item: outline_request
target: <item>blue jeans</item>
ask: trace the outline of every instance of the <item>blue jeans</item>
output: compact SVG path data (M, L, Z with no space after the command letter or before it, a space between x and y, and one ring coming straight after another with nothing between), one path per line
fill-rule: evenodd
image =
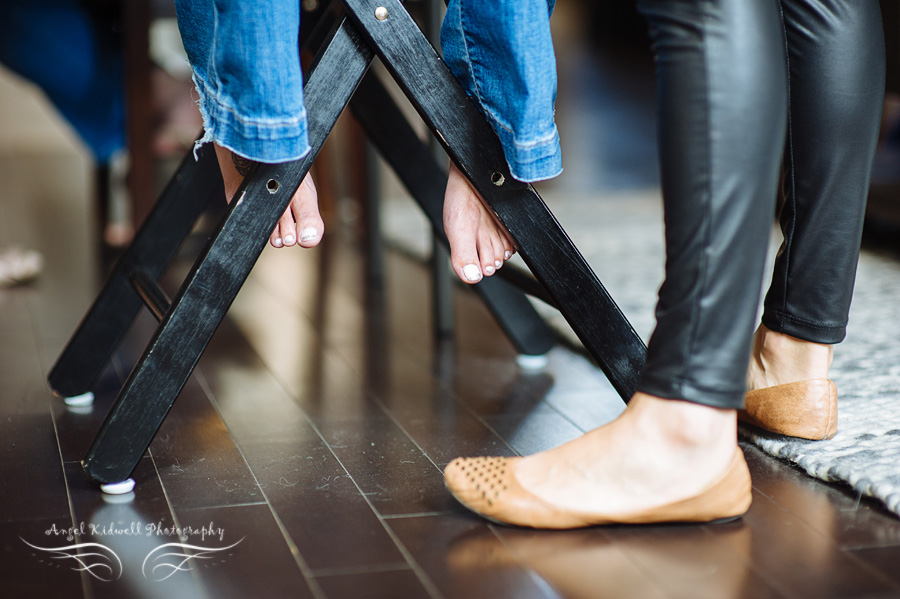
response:
M205 130L201 142L212 141L254 161L275 163L298 159L309 151L297 38L300 17L299 0L270 0L251 2L239 0L175 0L184 45L193 68ZM500 137L513 176L526 181L551 178L561 172L561 155L557 130L553 119L556 90L555 61L548 22L554 0L505 0L497 3L478 0L451 0L442 31L443 50L446 63L484 113Z
M515 0L495 1L473 0L450 0L441 31L441 42L445 63L477 104L499 137L512 175L521 181L535 181L556 177L562 170L559 136L554 120L554 107L557 89L556 68L549 21L555 0Z
M277 163L299 159L309 152L306 117L302 93L302 77L297 39L300 20L299 0L272 0L249 2L242 0L176 0L177 17L185 49L192 66L205 132L199 143L212 141L242 156L261 162Z

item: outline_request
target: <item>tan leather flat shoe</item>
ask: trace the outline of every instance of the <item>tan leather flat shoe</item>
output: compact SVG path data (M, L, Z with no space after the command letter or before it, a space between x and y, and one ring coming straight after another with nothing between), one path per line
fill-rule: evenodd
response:
M770 387L748 392L745 397L745 409L738 412L739 420L771 432L794 437L812 440L822 440L832 438L837 433L837 390L835 385L830 379L812 379Z
M682 500L640 511L609 514L577 511L555 506L530 493L517 482L515 471L522 458L503 458L497 457L457 458L445 468L445 484L457 500L469 509L488 519L496 522L536 528L565 529L605 524L629 524L671 522L707 522L733 519L745 513L751 502L751 481L748 467L741 451L737 449L729 466L721 477L695 496Z

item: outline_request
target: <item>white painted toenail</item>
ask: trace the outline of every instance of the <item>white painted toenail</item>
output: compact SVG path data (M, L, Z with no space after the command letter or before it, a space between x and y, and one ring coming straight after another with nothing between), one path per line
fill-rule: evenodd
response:
M495 263L495 268L498 269L502 267L502 261L498 260L496 260Z
M284 239L284 243L287 245L290 245L294 243L294 236L292 235L286 235Z
M301 233L300 239L302 242L314 240L318 238L318 232L316 228L312 227L309 227L302 230Z
M463 273L466 279L473 282L480 280L481 276L481 272L477 265L469 264L463 267Z
M511 258L512 254L513 253L509 251L505 251L504 258L505 260L509 260Z
M495 273L495 268L491 266L487 266L484 270L485 274L489 276Z
M273 243L274 246L278 248L282 247L283 246L283 242L281 238L276 238Z

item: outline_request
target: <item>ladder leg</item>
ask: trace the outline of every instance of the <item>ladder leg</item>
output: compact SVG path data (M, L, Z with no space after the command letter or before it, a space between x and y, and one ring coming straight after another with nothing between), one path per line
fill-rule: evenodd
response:
M373 54L347 21L343 19L309 76L303 90L309 115L310 154L298 161L281 164L261 164L238 192L239 200L234 201L186 280L150 343L129 377L94 440L83 463L87 473L100 483L115 483L126 479L140 460L266 244L270 233L287 206L356 86L371 62Z
M618 307L533 188L510 177L501 147L494 133L397 0L343 0L351 17L368 40L452 158L495 212L514 238L527 265L554 299L561 312L621 396L627 401L635 391L639 373L645 358L646 348ZM379 14L387 18L377 19L374 14L377 7L383 7Z
M134 293L129 277L132 270L141 269L154 278L159 277L189 233L213 193L221 187L215 156L211 149L203 149L196 162L190 152L184 158L178 170L162 194L132 243L119 260L104 286L52 368L48 377L49 384L56 393L65 397L79 396L88 392L141 307L141 301Z
M129 248L121 257L103 288L47 376L51 388L74 405L91 400L90 388L140 309L141 303L133 294L129 278L134 269L141 269L153 279L157 279L174 256L183 240L188 235L211 195L222 196L217 160L211 147L200 148L197 161L189 151ZM325 20L331 2L324 2L305 8L299 39L303 45L319 37L316 30Z
M455 320L453 288L455 274L452 270L447 245L439 234L435 232L432 236L431 243L432 253L431 258L432 320L435 339L452 338L455 327ZM442 0L425 0L423 19L427 39L434 45L439 44L442 21ZM428 148L434 156L439 166L446 165L446 157L439 143L432 137L429 141Z
M372 142L395 172L428 218L433 228L435 237L448 245L442 222L443 193L447 175L438 165L433 155L417 135L385 88L374 73L369 73L360 84L350 103L351 109ZM523 293L502 279L496 276L485 278L473 287L520 354L541 355L549 351L556 342L555 334L534 309Z

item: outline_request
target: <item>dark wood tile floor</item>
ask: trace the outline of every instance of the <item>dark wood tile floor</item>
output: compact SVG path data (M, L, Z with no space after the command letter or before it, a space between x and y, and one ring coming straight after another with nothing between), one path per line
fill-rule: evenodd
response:
M428 274L419 263L391 252L383 289L367 285L357 248L338 233L313 252L267 250L135 474L138 489L126 502L111 502L83 475L78 462L154 323L142 316L97 385L97 402L91 411L72 410L50 395L43 376L82 312L97 282L85 233L64 234L70 224L50 219L20 229L53 258L44 277L33 286L0 292L2 346L0 408L0 570L4 597L329 597L527 598L532 597L900 597L900 520L842 489L823 484L746 446L754 480L754 504L744 519L727 525L618 527L567 532L533 532L492 525L462 510L443 489L440 468L457 454L522 454L557 444L601 423L618 409L609 386L580 356L556 349L546 372L528 373L517 369L514 352L475 297L461 290L456 298L459 333L454 344L437 345L429 332ZM78 572L78 563L32 547L63 547L77 541L104 544L119 560L100 555L92 569ZM175 568L183 553L165 556L165 544L181 541L210 550ZM4 203L4 222L29 218L18 204ZM52 193L26 209L45 215L56 198ZM85 531L71 540L61 533L73 527Z

